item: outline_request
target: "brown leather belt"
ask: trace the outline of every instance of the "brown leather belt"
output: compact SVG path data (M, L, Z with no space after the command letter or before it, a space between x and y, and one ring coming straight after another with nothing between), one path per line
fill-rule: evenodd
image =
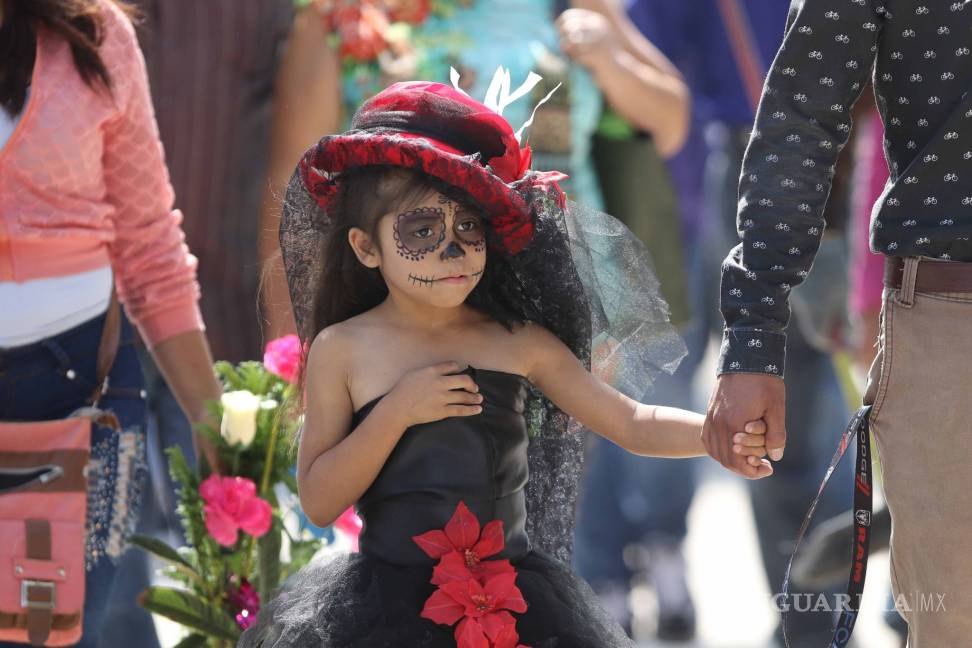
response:
M915 287L915 292L920 293L953 292L972 292L972 263L943 261L922 258L918 263ZM899 257L886 257L884 271L884 285L896 289L901 289L905 265L904 259Z

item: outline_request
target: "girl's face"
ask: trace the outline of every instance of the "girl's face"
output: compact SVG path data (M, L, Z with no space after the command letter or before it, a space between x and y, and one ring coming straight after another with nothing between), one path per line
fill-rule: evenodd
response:
M486 264L486 236L484 226L480 216L434 190L417 204L386 214L380 219L377 230L380 252L375 250L366 258L359 257L366 265L379 268L390 291L400 292L418 301L440 308L455 307L462 304L480 281Z

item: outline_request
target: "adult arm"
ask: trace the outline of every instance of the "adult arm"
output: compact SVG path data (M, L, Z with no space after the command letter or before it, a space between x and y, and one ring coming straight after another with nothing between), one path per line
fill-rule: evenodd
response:
M557 21L561 36L561 47L566 54L590 70L597 84L612 107L636 128L651 133L660 154L669 158L679 151L687 136L690 119L690 93L677 69L632 23L616 0L573 0L572 9L565 12Z
M203 331L203 322L198 308L199 288L196 278L196 259L189 253L180 224L182 215L173 208L174 195L168 176L148 88L145 65L130 22L113 5L106 9L103 55L109 62L117 114L104 128L103 167L107 201L113 206L114 239L108 246L119 297L143 337L186 416L194 424L206 421L205 400L219 398L221 389L212 369L212 359ZM196 446L214 467L216 456L211 444L195 435Z
M709 407L704 438L708 452L726 466L738 470L741 462L731 454L731 438L744 420L765 419L768 428L767 441L771 458L780 459L785 441L784 410L785 390L781 379L784 372L785 327L789 318L788 293L807 276L825 226L823 215L839 153L847 141L852 125L851 108L863 89L874 60L883 18L874 0L849 0L836 3L822 0L795 0L791 6L785 37L767 79L750 143L744 158L739 191L738 229L741 242L723 263L721 310L727 323L718 367L719 377Z

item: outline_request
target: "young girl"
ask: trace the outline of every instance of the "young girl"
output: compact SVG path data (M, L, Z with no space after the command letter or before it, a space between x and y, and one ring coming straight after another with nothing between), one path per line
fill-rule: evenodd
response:
M325 526L353 503L364 520L359 552L308 566L263 610L256 626L245 634L241 646L410 647L596 647L633 645L599 607L593 592L556 557L567 559L580 451L579 434L567 432L568 416L636 454L677 457L703 455L700 415L676 409L642 405L589 373L592 335L598 335L597 362L617 375L628 375L659 347L657 328L648 327L655 284L643 274L645 284L610 285L592 261L616 261L612 277L646 267L632 254L616 257L627 232L601 216L600 230L612 247L581 237L583 209L566 205L556 183L560 174L529 171L530 155L501 116L449 86L414 81L391 86L361 106L348 133L326 137L307 153L290 183L280 240L301 336L312 341L306 361L306 418L297 456L301 503L310 520ZM764 459L762 423L750 423L736 444L763 476L772 471ZM642 305L645 322L626 321L627 333L612 325L624 309L623 298Z
M115 414L124 432L100 425L92 428L85 552L85 593L80 648L96 647L122 555L137 522L144 461L146 406L133 326L137 327L188 419L199 424L208 418L206 402L221 395L197 302L196 260L186 248L153 112L145 66L126 2L111 0L0 0L0 421L41 421L67 417L90 401L98 383L101 335L120 319L119 345L98 405ZM40 645L52 628L68 629L75 620L58 606L52 615L39 608L30 636ZM24 623L25 614L16 597L0 603L0 630ZM195 440L215 467L215 449L203 437ZM12 570L0 578L4 592L16 587ZM66 598L55 589L49 595L62 604ZM126 312L119 317L114 291Z

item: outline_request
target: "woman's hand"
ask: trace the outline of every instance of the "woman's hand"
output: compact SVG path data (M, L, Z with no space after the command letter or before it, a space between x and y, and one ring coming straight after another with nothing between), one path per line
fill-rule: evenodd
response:
M687 136L690 119L690 94L677 69L632 23L619 0L572 0L573 8L566 11L558 18L556 24L560 37L560 46L565 55L590 71L597 85L612 108L635 128L651 134L658 152L666 158L677 154Z
M403 428L455 416L473 416L481 413L483 398L475 381L468 374L453 375L462 370L457 362L447 362L411 371L404 375L385 399L395 404L395 411L402 412Z
M612 25L605 16L595 11L584 9L569 9L558 17L556 24L560 37L560 47L565 55L595 73L612 65L614 57L619 49Z
M179 334L158 343L151 350L154 359L174 396L191 424L207 423L215 429L219 430L219 421L211 421L205 402L220 399L222 388L213 370L213 361L207 341L202 331L195 330ZM205 457L213 472L221 472L216 449L211 441L195 430L193 436L197 457Z

